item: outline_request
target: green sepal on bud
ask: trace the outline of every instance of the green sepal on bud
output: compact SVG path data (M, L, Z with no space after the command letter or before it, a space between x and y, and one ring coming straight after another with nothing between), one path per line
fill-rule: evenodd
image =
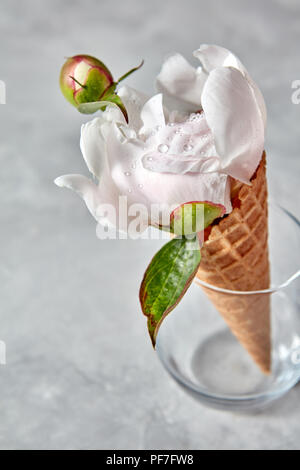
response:
M143 65L143 61L139 66L132 69L121 77L115 82L112 75L107 67L99 60L94 57L87 55L77 55L67 59L62 68L60 74L60 87L63 94L67 100L81 112L87 114L93 113L100 109L104 110L107 105L111 104L119 107L124 115L127 122L128 118L125 107L120 98L117 94L116 90L118 83L137 70Z
M190 235L201 232L209 226L216 219L223 216L226 210L224 206L220 204L215 204L210 201L194 201L185 203L178 207L171 213L170 222L170 232L176 235Z

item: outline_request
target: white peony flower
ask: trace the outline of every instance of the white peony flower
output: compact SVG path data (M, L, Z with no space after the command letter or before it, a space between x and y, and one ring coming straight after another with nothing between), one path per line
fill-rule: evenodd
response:
M128 113L128 125L119 109L110 107L97 118L82 126L80 144L83 156L90 171L97 178L98 184L82 175L66 175L55 179L57 185L71 188L82 196L93 216L101 222L98 209L102 204L112 204L117 210L119 196L127 196L129 205L137 203L142 204L150 210L152 204L163 204L168 216L174 207L193 201L208 201L225 206L227 212L231 212L230 191L230 176L248 183L260 160L264 145L265 106L261 93L237 58L224 48L204 45L194 53L203 65L196 70L178 53L165 62L157 79L157 85L160 93L149 99L144 95L128 87L123 87L118 91ZM149 222L148 218L144 222L145 228ZM163 96L167 107L163 107Z
M259 89L236 56L225 48L213 45L203 45L193 53L200 60L201 66L195 69L179 54L173 55L165 62L157 79L157 87L164 95L167 105L172 109L187 111L202 109L214 141L216 154L220 159L220 165L219 170L241 181L248 183L259 163L264 146L264 130L266 123L266 109L263 97Z

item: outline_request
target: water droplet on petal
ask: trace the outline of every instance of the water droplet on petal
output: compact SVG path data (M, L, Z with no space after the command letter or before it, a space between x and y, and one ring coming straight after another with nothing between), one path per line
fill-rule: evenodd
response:
M192 122L199 121L204 118L204 113L199 113L199 112L197 113L192 113L189 117L187 121Z
M124 176L131 176L131 173L127 171L123 173L126 175Z
M169 128L170 127L172 127L176 124L173 122L172 122L168 123Z
M131 166L132 169L136 169L136 165L134 162Z
M140 184L137 186L141 189L144 187L142 186L144 185Z
M181 130L180 126L179 129L178 127L175 131L175 134L180 134Z
M152 161L154 159L151 157L147 157L147 158L148 161Z
M132 193L132 190L130 189L127 190L129 191L127 192Z
M183 147L184 151L191 151L193 148L193 146L189 144L185 144Z
M161 153L167 153L169 149L169 146L166 144L160 144L158 147L158 151Z

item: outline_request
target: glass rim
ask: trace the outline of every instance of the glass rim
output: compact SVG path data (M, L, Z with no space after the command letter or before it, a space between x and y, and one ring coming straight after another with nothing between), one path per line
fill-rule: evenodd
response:
M267 289L246 291L232 290L219 287L213 285L200 280L196 277L193 282L203 287L213 291L230 295L250 295L267 294L271 294L279 291L287 287L295 280L300 276L300 268L295 273L290 276L286 281L277 286L272 286ZM268 205L273 205L280 209L284 212L300 227L300 223L298 219L290 212L272 199L269 199Z

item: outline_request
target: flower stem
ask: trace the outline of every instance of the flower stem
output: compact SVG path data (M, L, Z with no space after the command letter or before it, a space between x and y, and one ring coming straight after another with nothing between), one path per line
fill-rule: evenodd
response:
M134 72L141 68L143 66L144 62L144 60L142 60L141 64L138 66L132 69L120 77L117 81L117 83L121 82L122 81Z

